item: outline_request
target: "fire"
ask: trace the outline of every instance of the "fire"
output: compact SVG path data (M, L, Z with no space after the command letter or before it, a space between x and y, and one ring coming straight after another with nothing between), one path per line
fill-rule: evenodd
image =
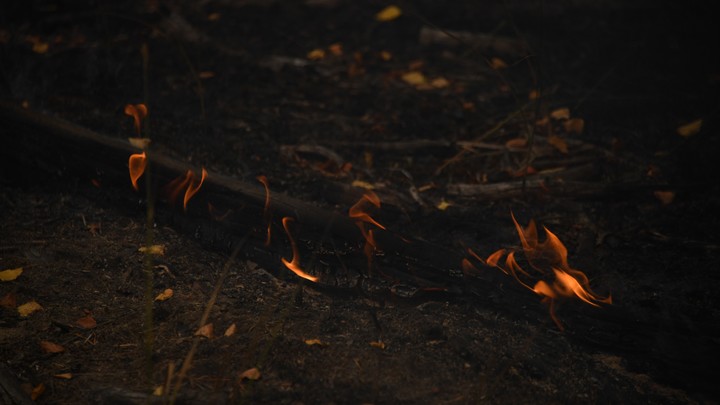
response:
M269 246L271 242L271 223L270 200L270 193L269 184L267 179L265 175L261 175L256 177L258 181L262 183L265 189L266 196L265 201L263 218L267 224L267 234L266 239L265 246Z
M147 107L143 104L139 104L133 105L128 103L125 107L124 111L126 115L133 117L135 129L139 136L141 132L141 121L147 116L148 112Z
M286 233L290 241L293 255L292 261L288 262L285 258L281 258L282 263L290 270L294 273L300 277L308 280L314 282L318 282L318 277L313 276L306 273L300 268L299 263L299 254L296 242L292 236L288 227L288 223L293 220L291 217L285 217L281 220Z
M195 175L192 170L188 170L184 176L180 176L169 183L165 188L168 193L168 199L174 202L183 190L185 190L183 201L183 206L184 210L187 210L187 205L190 199L198 192L207 176L207 172L205 168L202 168L200 181L197 183Z
M375 220L365 211L365 207L371 205L379 208L381 205L379 197L373 192L368 189L359 201L350 208L348 214L350 218L356 219L356 223L360 230L366 242L364 246L363 251L367 258L368 268L368 272L370 272L372 268L372 262L373 256L377 248L377 244L375 240L373 230L366 229L367 224L371 224L376 226L381 229L385 230L386 228Z
M555 304L557 300L562 299L575 298L598 308L602 304L612 304L612 296L602 297L591 291L588 277L581 271L571 268L568 262L568 250L556 235L544 227L546 238L544 242L539 242L537 227L532 219L526 228L521 227L513 215L511 214L515 226L520 239L524 256L533 271L532 275L521 266L516 259L516 251L508 251L501 249L491 254L487 259L483 259L469 248L468 253L480 262L492 267L496 267L515 278L522 285L542 297L542 301L548 304L551 317L558 327L562 330L563 326L555 314ZM504 266L499 265L501 258L507 253ZM532 279L539 279L532 287ZM463 268L467 268L468 263L463 261Z
M139 189L137 182L139 178L143 175L147 165L147 159L144 151L143 153L139 154L132 154L129 159L128 165L131 182L135 190L138 191Z

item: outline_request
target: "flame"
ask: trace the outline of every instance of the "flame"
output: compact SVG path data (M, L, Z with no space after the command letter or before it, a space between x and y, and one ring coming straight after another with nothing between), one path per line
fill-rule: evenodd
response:
M183 206L184 210L187 210L187 205L190 199L198 192L207 176L207 172L205 168L202 168L201 177L200 181L196 183L195 174L189 169L184 176L180 176L169 183L165 188L165 189L168 194L168 199L173 202L176 201L181 192L185 190L183 201Z
M368 205L368 203L378 208L381 206L379 197L372 191L367 190L360 200L349 209L349 217L357 220L361 222L364 222L372 224L384 230L386 228L382 225L373 219L363 208Z
M266 239L265 246L269 246L271 242L271 223L270 200L270 194L269 183L265 175L261 175L256 177L257 180L262 183L265 189L266 196L265 201L263 218L267 224L267 234Z
M143 104L138 104L134 105L130 104L125 105L124 113L127 115L133 117L135 129L139 136L141 132L141 121L147 116L148 112L147 107Z
M227 217L229 215L234 211L231 209L226 210L224 213L220 213L219 209L213 205L209 202L208 203L208 209L209 213L214 220L219 222L224 221Z
M137 183L138 179L142 176L145 170L147 165L147 161L146 156L144 152L140 154L132 154L129 159L128 165L130 177L133 188L137 191L139 190Z
M298 250L297 245L288 228L288 223L293 220L291 217L285 217L281 220L286 233L290 241L293 255L292 261L288 262L285 258L281 258L282 263L290 270L294 273L300 277L308 280L314 282L318 282L318 277L313 276L306 273L300 268L299 263L299 254Z

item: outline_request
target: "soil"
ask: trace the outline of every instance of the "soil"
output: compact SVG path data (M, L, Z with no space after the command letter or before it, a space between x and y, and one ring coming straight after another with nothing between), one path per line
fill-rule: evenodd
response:
M563 1L541 6L533 2L401 2L402 16L382 23L374 16L388 4L382 2L296 1L112 2L44 1L0 5L0 95L3 100L121 139L137 135L131 118L123 114L126 104L146 103L150 112L142 130L156 152L248 182L266 175L273 193L288 195L345 215L370 184L383 203L372 215L390 231L464 254L468 247L484 257L496 250L520 246L510 212L524 225L532 218L555 233L568 247L570 264L586 273L597 296L612 295L613 303L595 308L577 299L558 302L559 329L539 297L507 276L491 288L419 288L424 294L402 294L395 284L386 294L372 294L368 288L327 289L295 276L281 264L292 252L278 217L273 220L274 245L264 248L262 206L251 228L236 231L233 241L208 240L183 221L183 209L159 201L151 238L166 250L152 259L152 297L172 288L172 298L153 301L151 362L144 353L147 256L138 249L147 244L145 195L124 184L103 183L103 174L65 171L4 146L1 157L21 156L19 164L0 166L0 270L23 268L18 279L0 282L0 367L13 377L0 383L17 385L40 403L140 403L170 400L155 393L179 370L195 341L197 348L177 403L717 403L720 393L712 375L720 355L720 277L718 273L718 186L714 182L720 69L709 45L719 29L701 3ZM312 271L326 262L356 271L367 284L379 276L367 267L362 244L303 228L296 228L303 264ZM214 326L213 337L193 337L225 266L231 266L207 320ZM381 249L374 257L376 270L403 276L406 258ZM526 191L477 194L478 186L517 185L529 162ZM233 259L228 247L249 231L252 236ZM17 307L34 300L43 310L22 317ZM677 129L701 118L701 129L681 136ZM3 122L0 131L5 146L17 135ZM570 117L536 122L568 107ZM494 43L477 47L478 34L492 34ZM443 40L432 44L420 33L433 31ZM409 72L422 73L427 80L413 83ZM54 342L65 349L56 353L41 342ZM584 121L582 131L565 123ZM528 161L528 141L536 154Z

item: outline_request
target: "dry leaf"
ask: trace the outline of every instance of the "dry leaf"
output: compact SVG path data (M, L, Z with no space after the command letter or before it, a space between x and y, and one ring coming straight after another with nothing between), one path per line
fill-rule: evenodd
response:
M384 342L380 341L373 341L369 343L370 345L370 346L384 350L386 346L385 346Z
M392 58L392 53L388 51L381 51L380 54L380 59L382 59L384 61L390 61Z
M677 132L680 136L687 137L697 134L701 130L702 124L703 119L699 119L694 121L687 124L681 126L677 128Z
M339 43L335 43L328 46L328 48L329 52L335 56L340 56L344 53L343 52L342 44Z
M202 71L198 73L198 77L202 79L209 79L215 77L215 73L211 71Z
M60 353L65 351L65 348L62 346L53 342L47 341L41 341L40 344L41 349L46 353Z
M30 396L31 400L35 401L36 400L44 393L45 389L45 385L41 383L32 389Z
M151 142L152 141L148 138L143 138L130 137L128 140L132 146L133 146L140 149L147 149Z
M155 396L162 396L164 391L163 386L158 386L154 388L152 395Z
M584 120L580 118L573 118L564 122L564 128L567 133L582 134L584 129Z
M505 147L509 149L515 149L524 148L527 144L527 139L525 138L514 138L510 140L509 140L505 143Z
M21 317L26 317L35 312L43 309L42 306L35 301L31 301L24 304L20 305L17 309Z
M376 14L375 19L382 22L390 21L396 19L403 14L400 8L392 4Z
M654 195L663 205L668 205L672 203L675 197L675 193L671 191L656 191L655 190Z
M210 339L213 337L213 325L212 323L208 323L197 330L194 335L197 336L202 336L207 338Z
M141 247L137 250L142 253L146 253L154 255L163 256L165 253L165 246L163 245L153 245L148 248L149 247Z
M12 281L22 274L24 268L20 267L19 268L11 269L0 271L0 281Z
M325 51L322 49L315 49L307 53L307 59L312 60L320 60L324 58L325 56Z
M438 210L444 211L445 210L452 205L452 204L448 202L443 198L437 206L436 206Z
M237 330L237 327L235 323L232 323L226 330L224 333L225 338L226 337L229 337L235 334Z
M86 316L79 318L76 322L76 324L85 329L92 329L96 327L97 323L95 319L90 315L86 315Z
M540 94L538 90L531 90L528 95L528 99L532 101L538 99L540 96Z
M239 378L241 381L246 379L255 381L261 378L261 374L259 370L256 368L252 368L242 372L239 376Z
M556 135L550 135L548 138L548 143L555 147L559 151L564 154L568 154L568 147L566 141L560 137Z
M315 346L313 345L323 346L327 346L327 344L318 339L307 339L306 341L305 339L305 344L309 346Z
M173 290L168 288L169 289L166 289L161 293L155 297L155 301L163 301L167 300L173 296L174 294Z
M411 85L417 86L420 85L427 84L427 80L424 75L420 72L413 71L403 74L401 77L402 80Z
M11 293L8 293L0 299L0 307L9 308L13 308L17 305L16 300L16 294L13 292L9 292Z
M556 120L567 119L571 118L570 117L570 113L568 108L560 108L555 110L550 113L550 117Z
M71 373L62 373L54 375L54 377L61 379L66 379L68 380L73 378L73 374Z
M43 54L47 52L49 48L49 44L45 42L39 41L34 43L32 48L33 52L40 54Z
M490 62L490 65L492 69L499 70L507 68L508 65L501 59L497 57L493 57Z
M449 86L449 81L443 77L440 77L433 79L430 84L432 87L440 89L441 88L445 88Z
M218 21L221 17L221 13L215 12L211 13L207 16L208 21Z
M362 188L369 190L371 190L375 189L375 186L367 182L359 180L355 180L352 182L352 186Z

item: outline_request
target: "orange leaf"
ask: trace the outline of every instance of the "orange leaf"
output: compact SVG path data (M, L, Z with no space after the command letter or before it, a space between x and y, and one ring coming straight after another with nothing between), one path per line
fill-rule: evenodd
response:
M213 337L213 325L212 323L208 323L197 330L194 335L197 336L202 336L207 338L210 339Z
M309 346L317 345L320 346L327 346L327 344L318 339L307 339L306 341L305 339L305 344Z
M308 51L307 58L310 60L320 60L324 58L325 56L325 51L321 49L315 49L309 52Z
M169 289L166 289L161 293L155 297L155 301L163 301L167 300L173 296L174 294L173 290L168 288Z
M45 385L41 383L32 389L30 396L31 400L35 401L36 400L44 393L45 389Z
M224 336L227 337L234 335L236 333L237 327L235 323L232 323L226 330L224 333Z
M85 329L92 329L96 327L97 323L95 319L90 315L86 315L86 316L79 318L76 322L76 324Z
M570 114L569 109L564 107L565 108L560 108L555 110L550 113L550 117L556 120L566 119L570 119Z
M329 52L335 56L340 56L344 53L343 52L342 44L338 43L334 43L329 46L328 47Z
M516 149L523 148L527 145L527 141L526 138L516 138L509 140L505 143L505 147L509 149Z
M9 293L8 293L0 299L0 307L9 308L13 308L17 305L15 293L11 292Z
M497 57L493 57L490 62L491 69L498 70L504 69L508 67L507 63L505 62L501 59Z
M656 191L655 190L654 195L663 205L668 205L672 203L675 197L675 193L671 191Z
M383 341L373 341L369 343L370 345L370 346L384 350L386 347Z
M251 368L247 370L246 370L239 375L239 378L241 381L246 379L255 381L261 378L261 374L260 371L256 368Z
M548 143L549 143L561 152L561 153L566 154L568 153L568 147L566 141L560 137L555 135L550 135L548 138Z
M384 22L390 21L396 19L403 14L400 8L392 4L376 14L375 18L377 21Z
M420 72L413 71L403 74L401 77L402 80L408 84L416 86L426 84L427 80L424 75Z
M59 374L55 374L54 377L61 379L66 379L68 380L73 378L73 374L71 373L61 373Z
M681 126L677 128L677 132L680 136L687 137L694 135L700 131L702 126L702 118L694 121L687 124Z
M65 348L62 346L53 342L47 341L41 341L40 344L41 349L46 353L60 353L65 351Z
M563 123L566 133L582 134L584 129L584 120L580 118L572 118Z

